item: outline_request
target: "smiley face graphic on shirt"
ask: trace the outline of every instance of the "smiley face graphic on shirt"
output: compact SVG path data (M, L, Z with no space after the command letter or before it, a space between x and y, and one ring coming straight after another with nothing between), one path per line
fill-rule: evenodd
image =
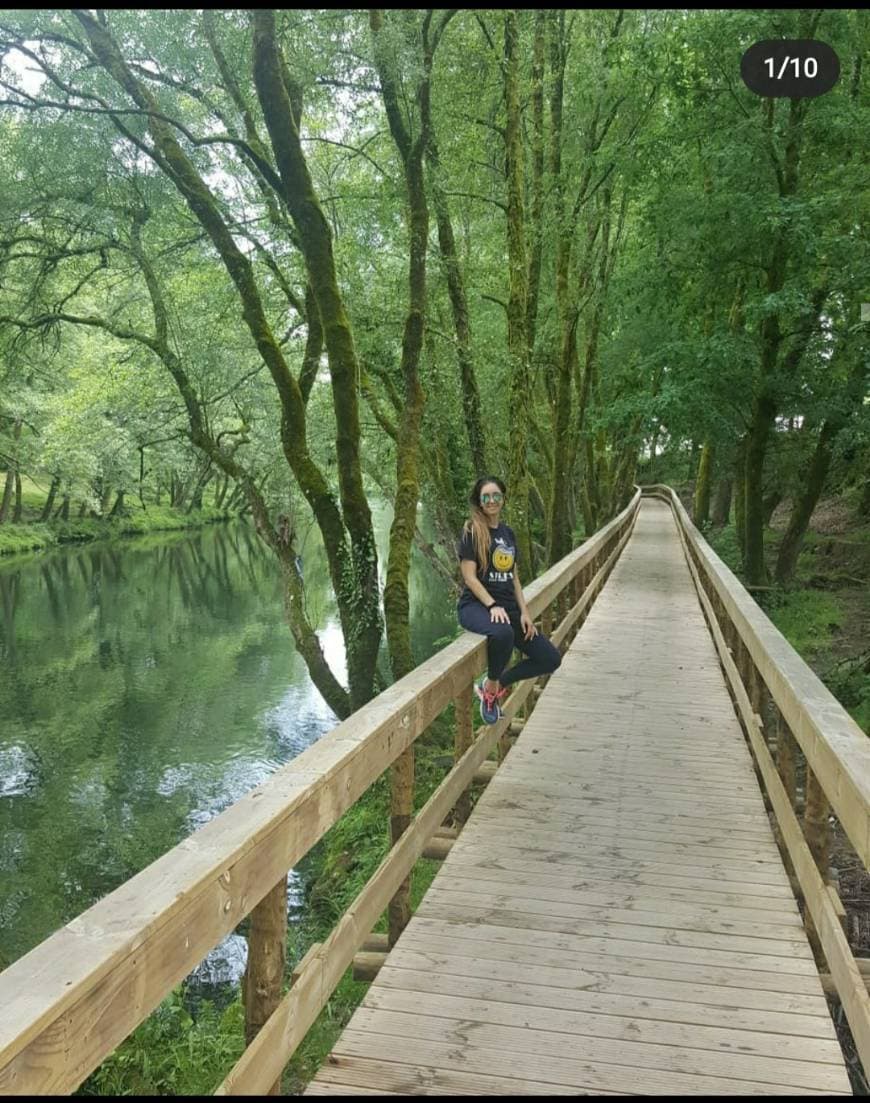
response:
M492 565L495 570L499 572L506 572L511 570L514 564L514 549L505 547L496 547L493 552L492 559Z

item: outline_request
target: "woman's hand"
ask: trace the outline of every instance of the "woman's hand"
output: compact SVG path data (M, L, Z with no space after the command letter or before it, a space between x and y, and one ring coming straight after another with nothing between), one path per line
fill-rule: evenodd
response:
M490 607L491 621L495 623L503 623L510 624L510 619L505 609L501 605L495 604Z
M526 611L521 614L521 625L524 631L524 639L529 640L533 638L537 635L537 629L532 619Z

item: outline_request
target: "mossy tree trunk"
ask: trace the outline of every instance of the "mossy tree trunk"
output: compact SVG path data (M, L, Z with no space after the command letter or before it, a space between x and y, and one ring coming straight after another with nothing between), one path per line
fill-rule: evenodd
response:
M487 443L481 408L481 402L473 356L471 326L464 278L458 255L448 202L441 178L441 166L437 143L430 121L426 157L431 195L436 218L440 255L446 278L456 341L456 350L465 426L473 469L479 476L487 471Z
M330 230L316 197L300 143L298 129L299 97L295 88L291 103L290 79L277 46L274 11L254 12L254 79L278 164L277 174L256 148L246 152L290 212L323 330L329 360L337 434L338 473L341 507L307 447L304 397L268 321L249 257L238 247L211 191L179 144L149 88L135 76L108 29L86 11L76 10L75 15L85 29L94 57L147 115L156 163L176 187L211 240L238 291L245 323L271 376L281 404L281 440L286 460L312 509L322 533L345 642L350 691L349 698L331 674L325 698L341 717L371 698L381 631L376 550L369 506L363 490L359 454L360 430L357 402L358 366L348 319L336 280ZM186 403L191 424L191 440L243 486L260 533L275 551L282 547L254 481L208 433L196 397L177 359L164 358ZM292 593L286 595L295 609L296 624L306 635L306 651L321 651ZM311 672L322 693L325 689ZM144 341L154 349L154 339Z
M610 80L607 70L595 94L590 117L584 122L580 161L577 172L568 172L563 163L563 112L565 69L570 46L570 29L566 29L565 12L549 12L550 187L553 197L556 239L555 286L559 328L559 345L552 359L557 366L554 391L553 458L548 514L547 543L548 563L555 563L571 550L571 524L564 507L565 488L573 478L592 391L591 386L604 308L605 295L613 264L616 243L611 237L611 187L605 185L607 170L596 180L596 157L619 116L620 99L611 103ZM581 314L581 300L592 301L586 308L584 365L581 377L577 339ZM585 219L584 243L574 261L574 240L583 215ZM625 13L619 12L609 33L610 43L619 38ZM590 494L590 500L601 500L597 491ZM598 199L593 206L590 199L598 194Z
M424 397L418 370L423 346L426 305L426 261L428 237L428 210L424 179L424 155L429 144L431 70L434 50L446 22L443 18L433 30L430 11L424 16L419 30L415 25L410 33L421 41L414 43L421 51L421 76L416 93L420 121L403 118L394 65L382 40L383 15L380 10L370 10L375 60L390 130L402 161L405 177L409 239L409 296L402 343L401 369L404 386L404 405L396 437L397 475L393 522L391 526L384 604L388 644L394 677L401 678L415 666L410 642L408 581L419 491L418 465Z
M15 418L13 425L13 452L7 462L7 471L3 495L0 504L0 525L6 521L15 490L18 460L17 455L17 446L22 432L22 422L20 418Z
M693 506L693 520L695 525L700 527L708 522L711 496L712 446L708 438L703 446L699 463L696 484Z
M16 524L20 523L22 519L22 510L23 506L22 499L22 486L20 472L16 469L15 476L15 501L12 518L12 522Z
M774 426L777 410L776 373L783 374L788 368L779 362L783 336L779 312L775 309L761 320L759 332L760 344L760 377L752 411L746 449L745 478L745 538L744 569L749 585L764 585L767 581L764 552L763 472L770 432ZM797 192L803 122L809 101L805 99L790 99L783 156L781 162L773 146L775 100L770 100L764 107L781 207L790 202ZM789 220L784 219L775 234L765 270L765 291L772 299L780 294L785 284L790 254ZM799 360L800 354L793 345L792 356Z
M734 512L736 535L742 561L745 556L745 512L746 490L746 475L745 470L747 437L745 433L738 442L734 463Z
M863 352L860 348L853 361L844 387L836 397L834 406L822 426L813 454L800 480L801 489L795 500L787 529L779 548L774 576L779 583L786 584L793 579L801 547L814 509L822 493L833 456L833 449L837 437L850 419L864 407L866 389L866 368ZM846 331L847 335L839 344L829 362L829 372L834 373L842 356L851 354L851 340L855 332L857 309L853 308L848 314L848 320L851 324Z
M729 519L731 508L732 491L734 483L733 476L724 475L718 480L712 508L712 523L714 527L721 527L727 524Z
M40 516L39 520L43 522L47 521L51 516L54 505L55 498L60 485L60 477L57 475L53 475L47 498Z
M534 578L535 570L529 520L529 479L527 454L531 417L531 384L528 354L527 317L528 299L528 262L525 239L524 210L524 170L519 79L519 31L517 10L506 10L504 16L503 91L507 117L505 131L505 164L507 183L507 242L509 291L507 313L507 337L510 385L510 409L508 433L508 478L510 522L516 534L519 560L527 580Z

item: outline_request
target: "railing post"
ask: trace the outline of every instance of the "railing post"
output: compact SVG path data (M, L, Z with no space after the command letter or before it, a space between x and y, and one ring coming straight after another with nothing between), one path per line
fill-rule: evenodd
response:
M807 763L805 789L804 830L807 841L823 880L827 882L829 878L829 821L830 807L826 796L815 774Z
M777 745L776 758L777 768L787 794L793 808L796 808L797 800L796 768L794 739L780 712L776 708L776 733Z
M287 918L287 879L285 875L251 912L251 927L248 939L248 958L241 991L245 1008L245 1032L246 1046L250 1044L281 1001L286 958ZM266 1094L272 1095L282 1094L280 1077Z
M455 721L454 761L458 761L471 746L473 739L473 706L474 696L470 685L464 688L454 700ZM470 787L461 794L454 807L454 819L460 827L467 822L471 809L471 798Z
M775 747L771 749L775 756L776 767L791 807L796 810L796 767L794 738L779 709L775 704L770 703L774 718L774 731ZM802 897L802 891L794 867L783 838L783 833L778 821L774 821L774 830L792 890L796 898Z
M391 842L394 846L411 822L413 807L414 783L414 748L410 747L397 758L391 768ZM390 902L388 910L389 926L389 946L393 946L410 920L411 915L410 898L410 874L403 880Z

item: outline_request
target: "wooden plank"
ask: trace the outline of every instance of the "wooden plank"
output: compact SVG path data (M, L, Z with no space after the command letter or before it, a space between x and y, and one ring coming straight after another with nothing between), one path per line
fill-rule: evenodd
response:
M422 916L434 918L450 918L495 927L507 927L516 931L538 931L569 934L590 940L588 944L609 953L613 946L634 956L667 957L695 962L709 960L722 964L783 971L815 974L815 965L808 945L805 951L799 943L760 939L740 938L694 930L674 930L667 928L550 916L529 911L487 907L458 902L445 892L438 902L429 899L432 889L417 912Z
M842 1054L836 1037L798 1036L762 1030L752 1025L753 1017L736 1015L734 1026L699 1022L699 1009L693 1009L695 1017L685 1021L635 1014L633 1010L603 1013L580 1010L531 1001L500 1000L471 995L458 977L457 990L449 993L426 992L425 1015L460 1021L469 1020L473 1023L567 1034L578 1040L578 1048L585 1048L587 1039L606 1039L712 1051L723 1058L748 1056L835 1065L842 1071ZM378 987L365 1005L368 1009L396 1014L419 1015L423 1003L417 990ZM549 1000L547 990L535 992L540 999ZM731 1071L731 1065L717 1065L721 1073ZM708 1071L716 1071L717 1064L712 1060ZM354 1025L360 1029L365 1027L358 1021Z
M495 1075L474 1073L447 1068L434 1068L403 1063L399 1052L395 1051L384 1060L344 1055L337 1057L332 1055L303 1094L312 1094L312 1087L316 1085L331 1094L340 1094L345 1085L354 1083L386 1085L394 1089L392 1094L411 1095L513 1095L516 1090L516 1081ZM572 1085L543 1083L525 1079L522 1083L522 1095L577 1095ZM597 1090L596 1094L613 1095L618 1093Z
M674 918L677 928L697 916L702 922L718 920L727 925L731 934L753 933L760 928L776 933L775 937L802 941L806 936L797 906L787 911L764 912L742 904L701 901L697 899L682 900L672 897L647 897L643 891L634 890L621 900L604 892L595 895L592 891L561 886L529 885L522 882L501 882L462 876L456 868L450 868L449 890L480 897L488 902L503 901L510 907L525 907L528 901L538 902L544 907L553 902L566 914L597 918L599 914L613 921L635 921L635 915L640 912ZM767 935L759 933L761 939Z
M546 863L516 862L509 859L492 859L470 854L453 856L450 875L458 873L467 878L473 877L483 881L509 885L519 882L518 873L522 872L522 883L527 885L558 886L566 885L578 890L588 890L590 903L604 904L612 900L620 900L641 895L654 899L671 899L754 908L766 912L793 914L797 908L794 898L785 888L775 889L767 895L747 894L740 883L730 885L726 882L711 880L702 886L694 879L639 873L610 876L606 866L591 867L584 865L581 871L564 866L561 872L554 872L555 867Z
M623 857L595 854L584 857L583 869L591 871L598 867L613 869L614 875L629 881L633 873L714 877L722 883L746 884L748 892L789 889L788 878L781 864L765 863L749 867L744 863L737 863L720 859L705 861L701 858L688 861L670 856L660 859L654 852L643 855L628 854ZM472 842L464 833L454 846L451 855L479 855L496 861L505 858L526 862L544 863L554 869L567 868L578 869L576 853L567 850L549 851L545 848L511 845L509 841L500 839L495 843L484 834Z
M458 868L455 863L451 866L449 883L452 890L501 897L508 893L513 899L555 900L561 903L576 903L586 907L606 909L613 918L621 912L658 911L667 914L687 914L687 909L700 909L698 914L745 921L757 925L769 925L769 929L796 928L803 932L802 920L796 902L787 910L763 909L749 906L744 898L737 896L713 898L716 894L701 894L670 889L649 892L636 886L621 886L617 883L600 884L597 892L593 885L581 882L574 885L541 883L541 879L528 875L520 882L506 874L497 879L492 872L482 868L480 877L475 876L476 870Z
M635 825L633 817L612 822L599 822L596 817L563 817L552 820L552 837L556 845L564 845L564 840L581 835L586 847L607 851L613 845L650 844L657 851L659 843L676 848L680 854L708 854L756 862L761 858L781 860L771 831L769 839L754 841L724 836L718 831L702 831L690 832L668 829L667 825L647 828ZM539 830L540 820L520 809L495 811L489 809L479 819L474 830L517 831L530 841L543 837L547 834Z
M504 912L537 921L537 917L564 919L588 929L594 928L643 940L662 930L719 939L714 945L789 956L799 954L811 957L804 930L799 922L768 924L738 921L722 917L715 908L669 906L658 911L629 908L623 909L590 906L514 893L494 894L481 891L464 891L450 879L442 886L433 885L426 897L434 903L479 908L483 913Z
M582 832L582 840L595 852L615 857L643 858L648 855L660 859L669 858L677 860L685 859L691 864L722 862L738 868L744 864L749 869L758 869L767 865L776 866L781 861L773 850L773 844L763 852L754 856L745 848L683 842L654 838L625 838ZM549 836L553 847L566 847L577 841L580 832L554 831ZM543 829L531 831L522 830L521 837L531 844L546 845L549 833ZM482 817L472 826L468 825L466 847L471 847L473 839L486 828ZM494 821L493 831L504 833L508 826L504 822ZM462 849L457 839L457 850Z
M390 1091L380 1087L364 1087L345 1083L337 1086L341 1089L336 1091L336 1085L319 1081L313 1081L302 1094L318 1096L328 1095L365 1096L375 1095L392 1096L398 1096L404 1093Z
M731 985L819 996L820 986L817 971L802 960L795 968L782 969L782 959L748 954L710 951L699 954L688 948L667 944L641 943L611 938L594 938L532 928L517 928L490 923L486 925L454 917L424 916L417 914L412 925L403 937L446 937L456 940L458 953L462 943L468 941L475 947L471 956L485 956L490 948L514 951L524 948L560 953L587 966L605 968L610 972L627 972L653 976L685 976L708 980L716 985Z
M578 1053L605 1071L610 1071L610 1065L635 1065L639 1068L657 1069L666 1073L672 1070L701 1076L710 1075L741 1081L752 1081L829 1091L848 1090L849 1081L842 1064L768 1057L750 1053L722 1052L679 1045L599 1037L591 1034L570 1035L564 1029L548 1030L537 1026L538 1012L527 1008L523 1010L532 1025L524 1028L492 1024L465 1016L457 1020L430 1015L413 1014L405 1009L402 1014L361 1007L351 1021L349 1030L399 1037L403 1020L407 1024L405 1038L452 1043L472 1041L481 1048L517 1054L558 1057L566 1054L566 1042L571 1038ZM562 1011L554 1014L564 1028L568 1015ZM501 1006L491 1008L490 1014L498 1014Z
M454 950L440 942L412 940L395 952L397 956L383 969L370 999L383 987L444 994L469 994L478 998L621 1015L633 1015L665 1021L700 1022L709 1025L723 1025L803 1036L837 1039L821 989L814 995L768 991L763 987L767 974L755 974L738 983L744 972L726 974L702 967L676 968L638 960L612 962L605 964L585 954L567 964L564 955L553 954L529 961L531 955L498 953L500 946L485 955L473 956L461 945ZM729 980L731 985L703 982L705 978L714 981ZM670 973L674 980L661 976Z
M817 1094L818 1088L776 1082L734 1078L600 1060L604 1044L599 1042L594 1057L585 1053L575 1058L564 1056L567 1038L559 1036L560 1053L516 1049L502 1034L503 1046L491 1045L487 1034L486 1044L478 1044L447 1029L440 1029L440 1037L423 1038L404 1033L386 1033L347 1027L335 1049L334 1056L367 1056L389 1060L400 1048L403 1060L434 1068L451 1068L485 1073L495 1067L515 1080L515 1094L523 1094L523 1081L568 1083L591 1090L601 1089L638 1094ZM833 1077L812 1077L826 1080L825 1094L849 1093L848 1089L828 1087ZM423 1028L435 1034L442 1021L437 1020ZM526 1044L532 1039L540 1042L540 1032L529 1031ZM646 1046L644 1053L636 1052L634 1060L641 1063L647 1055ZM417 1027L416 1016L399 1016ZM469 1035L481 1033L470 1024L465 1023Z

